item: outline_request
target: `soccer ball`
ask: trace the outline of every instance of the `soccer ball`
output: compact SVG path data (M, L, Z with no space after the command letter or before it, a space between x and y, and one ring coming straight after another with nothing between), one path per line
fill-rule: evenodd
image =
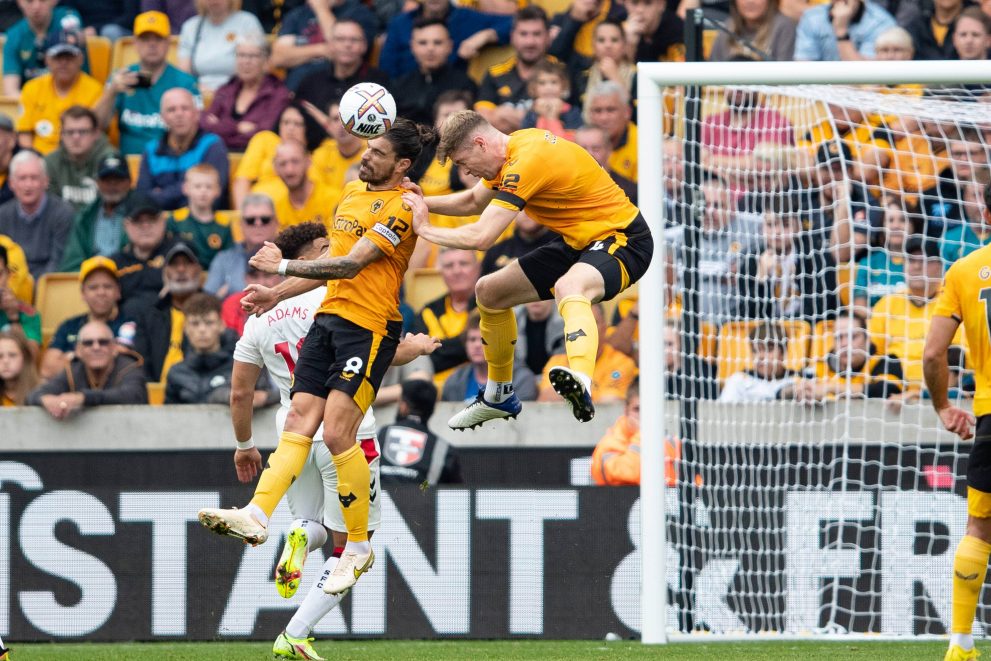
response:
M396 118L396 103L390 92L382 86L374 83L364 82L355 85L346 91L340 100L339 109L341 121L346 130L357 137L368 139L381 136L391 128Z

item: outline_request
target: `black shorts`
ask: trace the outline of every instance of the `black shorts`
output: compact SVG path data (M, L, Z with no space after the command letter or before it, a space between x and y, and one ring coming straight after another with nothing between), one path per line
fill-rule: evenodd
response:
M336 315L318 314L300 350L293 376L291 396L299 392L310 394L326 399L332 390L341 391L351 396L363 413L371 406L386 371L391 364L399 341L401 322L390 322L387 335L375 333Z
M991 415L982 415L977 420L974 443L968 457L967 474L967 485L982 492L991 493Z
M628 226L611 234L603 240L596 241L579 251L569 246L559 237L521 257L518 263L542 300L554 299L553 288L557 280L578 262L589 264L602 274L605 290L602 300L609 300L641 278L649 266L653 252L653 238L643 215L639 214Z

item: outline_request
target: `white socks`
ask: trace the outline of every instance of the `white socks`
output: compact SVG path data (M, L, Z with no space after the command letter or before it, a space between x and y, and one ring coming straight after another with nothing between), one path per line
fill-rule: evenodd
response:
M244 510L263 526L267 528L269 520L269 518L259 506L249 503L243 510Z
M512 397L514 393L514 388L512 382L501 382L490 380L486 382L483 398L486 402L498 404Z
M359 554L365 555L369 553L371 549L369 541L358 542L348 540L344 548L344 552L353 552Z
M339 557L335 555L327 559L321 570L321 577L311 588L289 623L286 627L286 634L293 638L307 638L317 623L337 606L343 598L344 594L333 595L327 594L323 591L324 581L330 574L336 566Z
M317 521L310 519L295 519L289 527L289 531L298 528L304 529L307 535L307 549L308 553L320 548L326 543L328 536L326 528Z
M950 644L958 646L965 650L973 649L974 645L972 634L951 633L950 638Z

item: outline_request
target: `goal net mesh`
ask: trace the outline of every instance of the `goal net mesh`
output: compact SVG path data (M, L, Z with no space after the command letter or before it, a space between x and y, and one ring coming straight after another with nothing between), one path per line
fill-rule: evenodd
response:
M698 112L692 113L688 90L669 88L664 94L665 280L666 435L671 439L667 496L668 631L731 634L777 633L942 634L948 632L953 553L966 522L965 475L968 446L940 430L923 383L922 353L942 275L952 262L991 241L991 219L985 206L991 115L981 88L810 86L702 87ZM974 386L962 332L949 354L952 396L966 402ZM973 630L982 635L990 613L981 609ZM632 303L619 302L615 316L620 319Z

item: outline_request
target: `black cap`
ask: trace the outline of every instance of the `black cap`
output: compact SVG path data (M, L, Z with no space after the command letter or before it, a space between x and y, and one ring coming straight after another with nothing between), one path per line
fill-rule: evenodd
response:
M912 235L905 243L904 251L906 255L920 255L929 258L941 258L941 253L938 241L934 238L921 235Z
M818 166L824 166L843 161L849 163L853 161L853 155L849 146L841 140L829 140L821 145L817 150L816 155L816 162Z
M100 160L97 169L97 178L104 178L113 177L130 179L130 173L126 162L123 157L117 154L109 154Z
M183 242L177 242L166 254L164 260L164 264L167 265L178 255L184 255L193 262L199 263L194 251L189 245Z
M62 29L51 32L47 36L44 43L44 49L46 56L56 56L60 54L70 54L78 56L83 54L85 46L85 41L83 33L77 30L71 29Z
M154 200L145 194L140 192L134 191L129 196L126 216L129 218L134 218L142 214L147 214L155 216L160 215L162 210L159 204Z

